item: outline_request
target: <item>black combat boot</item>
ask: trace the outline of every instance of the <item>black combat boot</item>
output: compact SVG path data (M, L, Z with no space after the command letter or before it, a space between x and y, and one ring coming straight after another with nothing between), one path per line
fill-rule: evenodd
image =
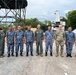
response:
M70 56L68 55L67 53L66 57Z
M28 52L27 51L26 56L28 56Z
M50 56L53 56L52 53L53 52L50 52Z
M31 56L33 56L33 52L31 50Z
M11 55L14 56L13 52Z
M47 52L45 52L45 56L47 56Z
M10 55L9 53L7 57L10 57Z
M16 57L18 57L18 53L16 51Z
M70 54L69 55L72 59L72 55Z
M21 51L20 56L23 56L22 52Z

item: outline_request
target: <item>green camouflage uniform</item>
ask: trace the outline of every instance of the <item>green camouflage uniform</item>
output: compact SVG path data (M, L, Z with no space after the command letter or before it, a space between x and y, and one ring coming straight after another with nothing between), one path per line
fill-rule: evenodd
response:
M0 32L0 56L3 56L4 52L5 40L5 34L2 32Z
M61 48L60 55L63 56L64 43L65 38L65 34L63 30L57 30L55 34L56 46L56 56L58 56L59 48L59 44Z

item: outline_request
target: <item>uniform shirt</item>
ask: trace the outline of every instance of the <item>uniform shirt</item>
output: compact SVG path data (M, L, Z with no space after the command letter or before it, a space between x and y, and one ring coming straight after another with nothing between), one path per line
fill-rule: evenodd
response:
M0 33L0 50L4 50L5 38L5 33L1 32ZM1 54L1 53L0 52L0 54Z
M55 40L57 41L61 41L65 40L65 34L63 30L57 30L55 36Z
M15 32L11 30L9 30L6 32L6 36L8 39L8 43L14 43L14 36Z
M16 41L16 43L23 43L24 33L22 30L18 31L18 29L15 33Z
M33 42L33 38L34 36L33 31L29 30L26 30L24 34L24 35L26 38L26 42Z
M52 40L54 36L54 35L53 31L49 30L51 31L47 30L45 33L46 39L46 41L51 41L52 43Z
M65 36L66 34L66 42L73 42L73 41L75 38L75 34L72 32L66 32Z
M0 32L0 42L4 41L3 42L5 41L5 33L4 32Z
M42 41L44 39L43 30L39 29L41 30L36 30L35 33L35 40L38 41Z

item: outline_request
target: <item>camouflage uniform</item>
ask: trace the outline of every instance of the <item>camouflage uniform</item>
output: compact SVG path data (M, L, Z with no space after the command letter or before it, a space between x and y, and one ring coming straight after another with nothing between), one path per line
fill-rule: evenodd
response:
M34 35L33 31L29 30L26 30L24 34L24 35L26 38L26 54L28 57L29 47L30 45L30 50L32 57L33 55L33 41Z
M14 33L15 35L14 31L10 30L9 29L6 33L6 37L8 38L8 54L10 54L10 49L13 54L14 52Z
M65 34L63 30L57 30L55 34L56 46L56 56L58 56L59 48L59 44L61 48L60 56L63 56L64 42L65 38Z
M73 46L74 41L75 37L75 34L72 32L66 32L66 51L67 55L71 55Z
M52 47L53 43L52 40L54 36L54 35L53 31L49 30L51 31L47 30L45 33L46 39L46 52L48 52L48 46L50 46L50 53L52 53Z
M24 32L22 30L20 31L17 30L15 33L16 43L16 53L18 53L19 49L20 46L20 52L22 55L23 49L23 44Z

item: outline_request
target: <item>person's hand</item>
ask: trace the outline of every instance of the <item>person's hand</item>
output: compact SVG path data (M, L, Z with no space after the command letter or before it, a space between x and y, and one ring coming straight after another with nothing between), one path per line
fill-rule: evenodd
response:
M16 41L14 41L14 44L16 44Z
M36 43L36 41L33 42Z
M56 41L55 43L57 44L59 42Z
M73 42L73 44L74 46L75 42Z
M26 44L26 41L24 41L24 44Z
M6 40L7 45L8 43L8 41Z
M64 44L66 44L66 41L64 41Z
M46 43L46 40L43 41Z
M52 41L54 44L54 39Z

